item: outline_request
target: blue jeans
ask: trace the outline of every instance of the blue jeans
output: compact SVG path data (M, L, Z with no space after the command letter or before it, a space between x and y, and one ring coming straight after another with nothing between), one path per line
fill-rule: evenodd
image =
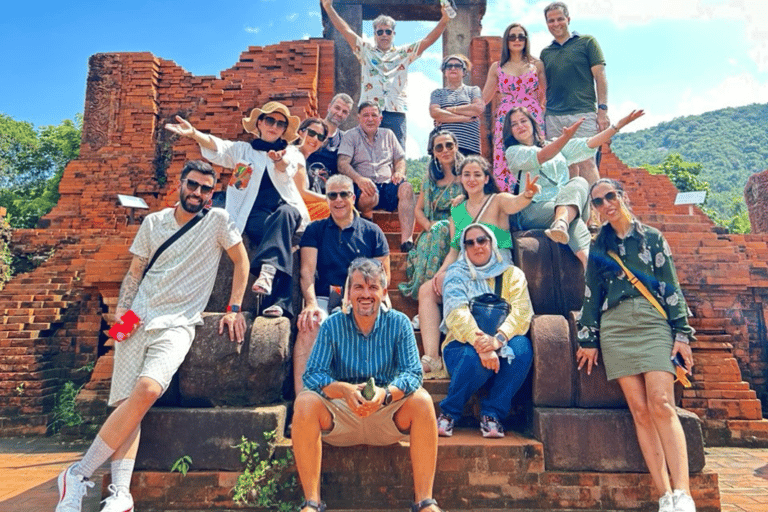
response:
M445 399L440 402L441 411L456 421L460 420L465 404L486 382L491 381L491 386L488 395L481 403L481 414L491 416L501 421L510 413L513 398L525 380L531 365L533 354L530 340L525 336L515 336L507 343L514 351L516 357L509 364L506 358L501 359L499 372L495 373L491 370L483 367L478 354L472 345L455 341L450 342L443 350L443 359L451 377L448 393Z

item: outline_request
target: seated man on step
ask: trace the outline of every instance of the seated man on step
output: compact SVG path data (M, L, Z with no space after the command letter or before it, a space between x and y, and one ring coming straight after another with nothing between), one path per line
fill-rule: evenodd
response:
M432 496L437 454L437 426L433 402L428 392L421 387L422 375L415 338L409 319L402 313L381 306L387 287L386 271L379 260L360 258L352 262L348 272L346 300L350 307L331 315L321 326L303 377L305 388L295 399L292 435L296 464L305 498L301 512L325 511L325 504L320 501L320 481L322 454L322 440L335 446L368 445L390 445L406 439L410 439L410 452L414 481L415 501L411 510L437 512L441 511ZM372 377L376 380L370 400L363 397L364 382Z

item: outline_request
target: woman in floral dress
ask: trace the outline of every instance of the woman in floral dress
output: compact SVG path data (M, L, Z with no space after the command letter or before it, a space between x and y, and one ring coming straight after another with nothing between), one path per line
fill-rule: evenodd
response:
M524 107L533 115L539 126L544 127L544 112L546 100L546 81L543 63L531 56L527 29L518 23L513 23L504 31L501 59L491 65L483 91L483 100L487 105L499 93L499 102L494 123L493 152L493 168L494 176L501 191L514 193L518 175L508 169L505 161L502 135L504 118L513 107Z

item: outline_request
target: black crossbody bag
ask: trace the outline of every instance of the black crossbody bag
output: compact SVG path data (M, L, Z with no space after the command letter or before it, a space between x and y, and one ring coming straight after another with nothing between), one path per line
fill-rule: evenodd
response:
M469 307L471 313L480 329L487 334L493 336L509 314L511 309L510 305L502 296L502 287L503 273L495 277L495 293L488 293L482 294L470 300Z
M210 208L204 208L199 212L189 221L163 243L155 252L143 272L142 279L153 265L159 256L170 246L193 227L210 211Z

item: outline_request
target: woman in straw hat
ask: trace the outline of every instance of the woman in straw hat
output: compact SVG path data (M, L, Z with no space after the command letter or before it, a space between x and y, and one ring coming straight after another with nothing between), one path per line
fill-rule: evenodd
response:
M276 170L275 163L282 160L288 143L296 139L300 118L291 115L287 107L279 102L268 102L261 108L254 108L248 117L242 120L244 130L256 136L251 142L227 141L197 130L186 120L177 116L178 124L167 124L166 129L182 136L191 138L199 144L203 157L216 164L233 170L226 192L226 208L239 230L250 239L255 250L252 255L251 272L258 276L253 286L253 291L263 296L264 315L277 317L290 312L292 260L291 246L294 233L309 222L309 214L293 181L298 166L292 162Z

